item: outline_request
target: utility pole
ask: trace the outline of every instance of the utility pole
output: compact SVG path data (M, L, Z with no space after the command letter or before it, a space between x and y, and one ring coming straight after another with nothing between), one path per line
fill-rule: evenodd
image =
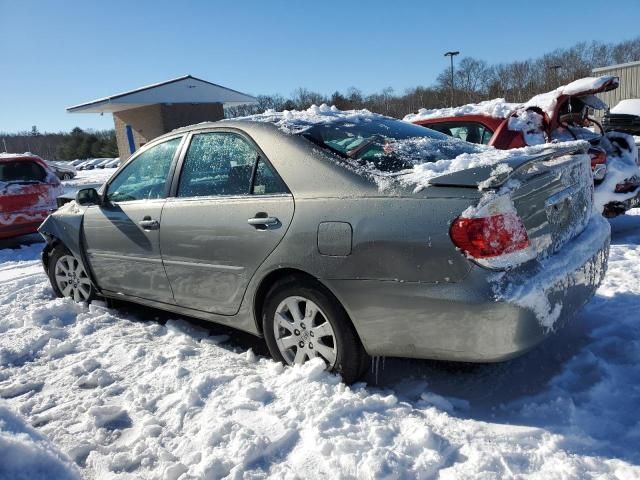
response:
M449 51L444 54L444 56L448 56L450 57L451 79L451 97L450 106L453 107L454 105L454 74L453 57L459 54L461 52L457 51Z
M558 73L560 68L561 70L562 66L563 65L553 65L549 67L549 69L554 71L554 88L557 88L559 85L559 75Z

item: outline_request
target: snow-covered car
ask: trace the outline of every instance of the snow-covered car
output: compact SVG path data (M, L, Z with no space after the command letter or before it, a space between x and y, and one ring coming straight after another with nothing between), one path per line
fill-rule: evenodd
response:
M621 101L608 112L604 115L603 122L603 126L607 131L614 130L636 136L640 136L640 99L626 99Z
M76 167L79 170L90 170L95 169L97 164L101 163L106 159L100 158L91 158L93 159L88 159L83 162Z
M120 160L119 158L115 158L111 160L104 165L104 168L118 168L120 165Z
M42 222L56 207L56 197L62 193L61 182L45 161L39 157L29 154L0 154L0 238L16 237L36 232L38 227Z
M619 131L606 133L598 122L588 116L590 109L604 109L608 106L594 94L618 88L618 78L613 76L582 78L547 93L537 95L524 104L509 103L500 98L454 108L432 109L421 109L416 113L405 116L404 120L421 125L469 142L489 145L499 149L509 149L554 142L574 141L580 139L588 140L591 145L590 153L595 185L595 202L606 217L612 217L640 205L640 169L637 162L637 149L632 137Z
M100 190L80 189L75 200L48 217L39 230L47 242L41 258L56 295L88 302L97 295L135 302L227 325L264 337L273 358L294 365L319 357L348 382L356 380L367 367L369 356L394 356L480 362L507 360L535 346L589 301L606 272L610 227L600 214L592 214L592 182L586 141L502 151L460 141L431 130L363 110L343 112L323 105L299 112L277 112L177 129L142 147Z
M64 180L69 180L74 178L77 174L76 169L71 163L63 162L47 161L48 166L55 172L59 179Z
M114 160L113 158L105 158L95 164L95 168L101 169L105 168L107 164L108 164Z
M84 170L87 165L92 161L90 160L84 159L86 160L83 160L75 166L77 170Z
M640 152L640 99L627 99L621 101L608 112L604 115L603 124L605 131L616 131L625 133L633 136L637 150ZM640 165L640 157L637 161Z

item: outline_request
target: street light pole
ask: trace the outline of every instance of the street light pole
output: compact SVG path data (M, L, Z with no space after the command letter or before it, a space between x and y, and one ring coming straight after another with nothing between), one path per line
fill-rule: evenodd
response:
M454 74L453 57L459 54L461 52L457 51L449 51L444 54L444 56L448 56L450 57L451 79L451 99L450 106L453 107L454 101Z
M555 83L554 87L558 87L560 82L559 81L559 76L558 72L562 67L562 65L553 65L549 67L549 69L554 71L554 83Z

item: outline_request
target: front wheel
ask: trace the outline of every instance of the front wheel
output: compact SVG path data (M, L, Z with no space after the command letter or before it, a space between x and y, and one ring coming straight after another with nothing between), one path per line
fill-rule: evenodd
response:
M268 293L263 310L263 329L267 345L273 358L289 365L302 364L311 359L319 357L325 362L329 371L340 373L346 383L353 383L362 375L368 364L368 358L345 311L335 298L321 285L310 280L293 278L277 284Z
M65 248L61 245L56 245L50 255L48 265L48 275L53 289L58 297L68 297L77 302L89 302L93 299L95 291L90 279L87 274L81 262L77 259Z

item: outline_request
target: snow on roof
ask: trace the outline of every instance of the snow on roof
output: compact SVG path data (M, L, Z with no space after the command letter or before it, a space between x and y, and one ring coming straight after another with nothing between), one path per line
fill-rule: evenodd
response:
M167 103L222 103L229 106L256 103L257 99L252 96L203 80L194 77L190 75L180 77L154 84L66 108L69 113L94 113L115 112L152 104Z
M485 166L494 166L516 158L531 157L545 153L554 148L584 147L584 142L571 142L555 145L548 144L508 150L500 150L483 145L470 143L432 131L433 134L401 139L392 139L393 154L411 167L404 170L388 172L378 170L373 164L363 165L345 160L342 165L353 170L362 175L371 175L380 189L385 190L396 181L419 190L428 186L430 180L440 176L471 168ZM313 105L308 110L278 112L271 109L263 113L229 120L245 120L272 123L285 133L294 134L302 132L314 125L341 122L351 125L383 119L399 121L367 110L355 110L341 111L336 107L323 104L319 106ZM503 170L495 173L505 173Z
M406 115L403 120L411 122L436 118L465 116L470 115L482 115L497 118L507 118L519 104L507 102L504 98L498 98L473 104L469 104L457 107L436 109L428 109L422 108L417 113Z
M617 114L624 114L640 116L640 99L627 99L625 100L621 100L615 107L611 108L610 112Z
M588 93L596 93L605 87L608 82L612 82L615 89L619 83L617 77L611 76L603 76L601 77L585 77L559 87L553 91L540 94L533 97L527 102L523 104L506 102L504 98L498 98L473 104L469 104L457 107L437 109L420 109L416 114L409 114L404 117L404 121L413 122L431 119L472 115L482 115L497 118L506 118L517 109L525 109L533 107L540 108L550 116L552 115L559 97L565 95L583 95L591 108L602 109L606 108L606 104L596 97Z
M17 158L29 157L33 158L37 158L41 159L42 158L38 155L34 154L30 152L18 153L9 153L4 152L0 153L0 160L6 159Z
M376 119L387 119L391 118L375 113L365 109L357 110L341 110L334 106L330 106L323 104L319 106L313 105L306 110L285 110L280 112L270 109L261 114L257 114L243 117L228 119L233 121L238 120L244 120L273 123L283 132L291 134L299 133L314 125L331 123L338 121L343 121L356 124L362 122L369 122Z
M521 107L525 109L532 107L537 107L544 111L547 115L552 116L557 104L557 100L562 96L573 96L580 95L589 96L592 108L606 108L604 101L599 104L593 100L598 98L589 94L595 93L603 89L608 82L612 82L617 88L618 82L618 78L613 76L603 76L601 77L587 77L576 80L566 85L561 86L552 91L534 96Z

